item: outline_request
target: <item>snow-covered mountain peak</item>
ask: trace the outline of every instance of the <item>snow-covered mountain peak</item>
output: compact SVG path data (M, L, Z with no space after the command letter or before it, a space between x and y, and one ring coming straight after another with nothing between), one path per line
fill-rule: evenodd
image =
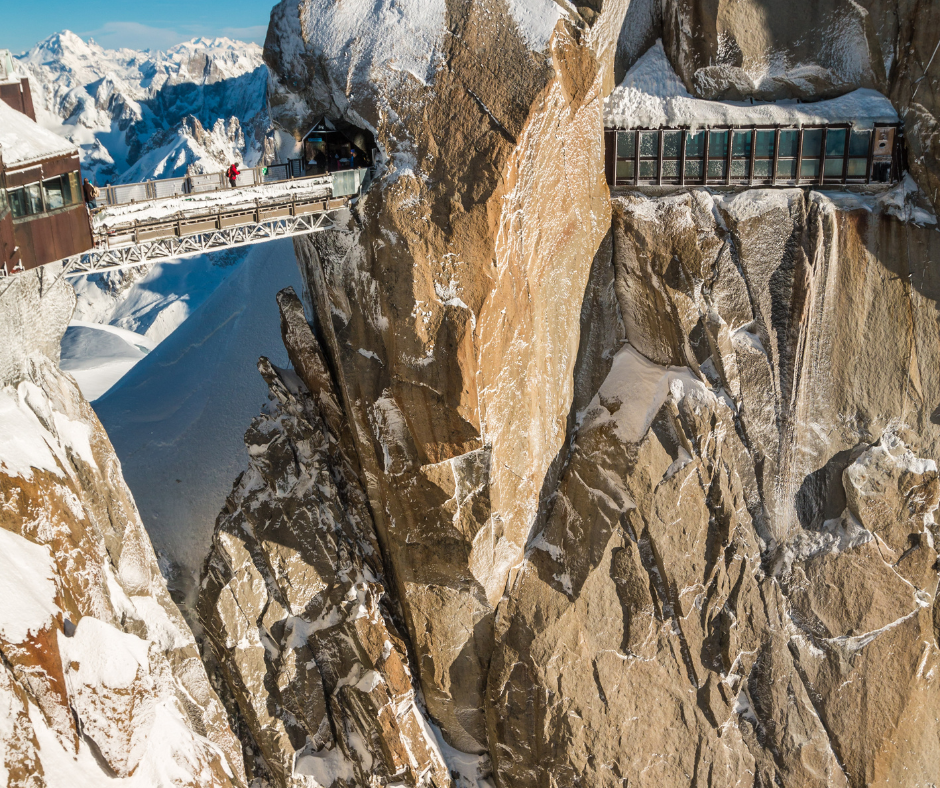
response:
M111 50L66 30L56 33L16 58L17 65L29 74L39 122L81 147L83 167L99 184L182 175L191 170L198 172L221 171L232 159L252 166L265 155L265 139L270 129L266 104L267 73L260 46L227 38L194 38L163 51Z

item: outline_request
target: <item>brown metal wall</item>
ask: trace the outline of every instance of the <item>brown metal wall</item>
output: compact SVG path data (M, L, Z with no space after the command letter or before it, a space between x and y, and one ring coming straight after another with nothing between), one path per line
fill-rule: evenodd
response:
M80 161L77 154L45 160L17 171L7 171L6 175L7 187L11 189L47 178L80 170Z
M15 240L20 249L23 268L30 269L72 255L87 251L94 246L87 212L83 203L55 213L17 219L13 222Z
M12 214L9 210L0 217L0 269L5 268L7 273L11 273L20 263L20 257L16 249L16 243L12 218Z
M12 83L0 84L0 99L13 108L35 121L36 118L28 81L25 77L18 83Z

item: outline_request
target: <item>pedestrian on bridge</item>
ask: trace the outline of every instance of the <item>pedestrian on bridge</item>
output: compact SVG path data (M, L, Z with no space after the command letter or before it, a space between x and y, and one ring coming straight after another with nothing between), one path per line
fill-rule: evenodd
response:
M87 208L90 211L98 209L96 200L100 193L97 187L89 182L88 178L85 178L83 184L83 193Z
M231 188L236 188L237 179L240 174L236 164L232 163L226 172L226 176L230 183Z

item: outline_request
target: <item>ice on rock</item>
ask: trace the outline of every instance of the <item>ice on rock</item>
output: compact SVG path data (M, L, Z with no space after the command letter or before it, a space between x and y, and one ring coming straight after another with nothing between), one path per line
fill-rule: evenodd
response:
M663 367L648 360L630 345L626 343L615 356L611 370L594 399L588 407L580 430L588 430L604 420L611 420L615 425L617 435L624 443L634 443L639 441L647 431L664 401L671 395L678 400L685 394L702 395L714 400L713 392L686 367Z
M535 51L541 51L547 48L553 29L563 13L562 4L553 0L509 0L509 10L523 38L531 49Z
M302 25L307 47L320 53L328 60L343 62L363 80L379 80L393 72L408 73L421 83L428 83L440 65L439 46L445 31L445 3L440 0L383 0L377 3L370 0L348 0L338 3L328 0L313 0L302 5Z

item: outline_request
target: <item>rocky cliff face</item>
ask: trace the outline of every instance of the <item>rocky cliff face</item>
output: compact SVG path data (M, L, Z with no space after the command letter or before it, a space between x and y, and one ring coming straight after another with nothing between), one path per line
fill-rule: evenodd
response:
M927 265L938 233L902 224L864 203L833 204L829 197L792 190L715 198L702 192L652 199L636 196L614 199L611 239L596 263L618 298L590 319L621 324L627 343L610 347L611 370L580 418L548 524L530 544L527 563L499 612L498 646L489 671L488 715L497 770L506 785L572 784L617 785L653 774L665 785L819 785L926 784L936 772L937 725L928 711L936 702L937 635L933 621L937 583L934 518L940 493L935 461L938 431L924 402L940 398L929 371L937 368L936 278Z
M167 592L155 556L104 430L72 380L57 368L59 342L75 305L71 286L40 269L11 279L0 293L0 565L0 782L15 788L97 785L114 777L133 777L134 784L151 786L244 786L241 750L203 666L193 636Z
M612 24L591 10L562 20L554 3L535 3L529 17L514 6L502 13L471 3L431 4L421 14L419 37L390 9L380 28L359 29L360 19L332 18L326 4L280 5L273 13L267 51L282 86L272 101L286 123L305 107L303 122L329 111L371 128L388 161L386 175L370 190L365 210L351 221L348 233L299 246L319 326L336 371L381 544L414 648L426 702L452 744L471 753L487 750L483 705L486 669L493 647L493 616L539 512L543 486L566 437L582 293L594 253L606 229L607 191L598 168L603 87L612 76L596 55L613 48ZM332 51L347 26L362 38L356 52ZM287 86L303 85L302 101L286 101ZM387 59L390 47L402 62Z
M290 288L279 295L283 334L294 370L276 369L263 357L258 368L270 388L272 404L252 425L246 437L251 466L237 483L218 524L204 580L199 612L222 675L235 695L239 710L261 758L253 766L282 786L356 786L391 783L449 785L449 775L436 740L416 699L406 648L395 622L396 610L385 601L385 581L371 514L359 481L355 447L320 349L305 319L299 300Z
M246 436L252 461L219 521L199 610L220 668L264 764L278 785L380 784L540 786L925 785L938 774L936 534L940 346L936 230L914 224L910 183L882 197L765 190L719 196L698 189L661 196L609 195L602 181L601 108L631 16L625 3L594 3L560 15L556 7L454 3L360 8L313 1L276 7L265 51L276 80L271 107L283 126L302 132L322 114L370 129L384 153L378 177L338 231L297 241L316 341L295 305L280 304L294 373L259 365L275 399ZM828 11L790 59L819 66L799 74L790 66L760 82L747 73L745 53L771 51L790 28L760 23L760 5L723 9L713 37L721 53L734 26L756 25L764 37L703 77L711 41L692 22L707 11L678 2L646 17L692 38L665 37L691 89L819 95L897 78L882 54L892 34L857 4ZM839 70L819 53L838 33L859 29L868 54Z

